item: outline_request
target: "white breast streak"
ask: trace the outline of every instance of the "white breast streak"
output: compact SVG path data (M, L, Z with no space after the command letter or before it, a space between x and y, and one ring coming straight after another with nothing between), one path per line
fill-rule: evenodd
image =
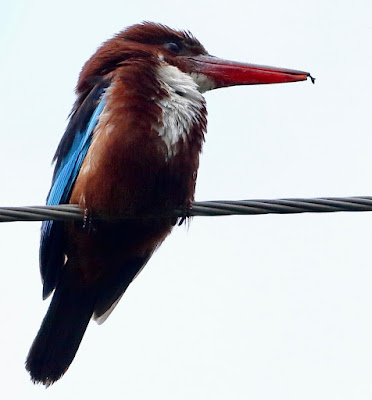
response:
M205 102L204 98L198 89L198 85L192 77L177 68L166 63L163 63L158 69L158 78L161 85L168 95L161 99L155 100L162 110L162 124L160 128L157 128L159 136L167 146L167 160L177 154L178 148L177 143L181 140L185 141L190 131L195 123L202 118L202 110Z

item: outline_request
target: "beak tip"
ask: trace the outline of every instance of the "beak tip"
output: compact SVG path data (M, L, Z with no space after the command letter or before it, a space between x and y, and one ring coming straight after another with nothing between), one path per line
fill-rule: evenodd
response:
M314 78L309 72L308 76L310 79L312 83L312 84L316 84L315 83L316 78Z

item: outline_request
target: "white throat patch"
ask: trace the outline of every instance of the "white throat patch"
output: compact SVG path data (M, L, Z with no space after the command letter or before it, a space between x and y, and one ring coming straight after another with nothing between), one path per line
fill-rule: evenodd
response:
M158 80L169 95L155 102L162 108L162 126L157 129L160 137L165 143L167 147L167 160L177 154L178 149L177 143L181 140L185 141L194 124L202 117L202 111L205 102L204 98L198 89L199 85L191 76L183 72L174 66L164 63L158 69Z

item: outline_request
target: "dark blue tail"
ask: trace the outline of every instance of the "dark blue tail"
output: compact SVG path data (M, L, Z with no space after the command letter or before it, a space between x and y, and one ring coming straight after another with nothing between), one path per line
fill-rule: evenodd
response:
M95 302L95 295L90 287L84 287L76 271L69 267L68 262L64 267L61 279L57 286L50 305L42 324L29 352L26 362L26 369L30 372L31 378L35 383L41 383L48 386L60 378L66 371L74 358L94 310Z

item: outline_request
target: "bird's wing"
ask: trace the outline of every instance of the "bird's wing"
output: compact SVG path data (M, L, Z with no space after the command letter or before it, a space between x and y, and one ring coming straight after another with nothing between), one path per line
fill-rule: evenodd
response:
M71 195L72 190L81 166L89 148L94 130L104 107L106 102L105 91L108 85L108 81L103 81L98 84L81 100L77 102L73 111L65 133L59 145L55 156L56 164L50 191L47 198L47 205L55 205L68 203ZM40 270L43 283L43 298L46 298L55 288L59 278L61 270L65 262L64 249L64 226L63 222L55 221L43 221L41 231L40 258Z

